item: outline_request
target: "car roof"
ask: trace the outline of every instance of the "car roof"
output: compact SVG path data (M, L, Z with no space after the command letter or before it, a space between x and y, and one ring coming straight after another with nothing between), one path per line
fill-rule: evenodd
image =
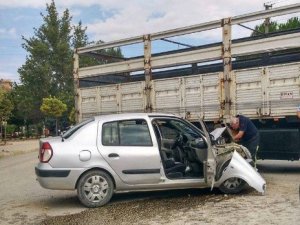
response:
M105 121L117 120L132 119L141 119L149 117L179 117L173 114L161 113L121 113L119 114L112 114L102 115L96 116L94 117L96 121L100 121L98 120Z

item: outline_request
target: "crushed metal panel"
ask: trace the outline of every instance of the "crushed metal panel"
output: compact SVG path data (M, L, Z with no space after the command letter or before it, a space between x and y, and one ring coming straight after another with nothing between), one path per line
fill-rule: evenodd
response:
M300 63L293 63L291 64L287 64L272 66L268 67L269 73L269 96L271 112L271 116L277 116L279 117L289 115L295 115L296 108L299 104L300 100L300 84L299 86L300 78Z
M262 176L238 153L235 151L232 156L232 158L229 164L218 181L217 181L215 185L216 187L220 186L223 182L231 178L239 178L243 180L248 183L248 185L252 187L262 194L264 194L266 189L266 182Z

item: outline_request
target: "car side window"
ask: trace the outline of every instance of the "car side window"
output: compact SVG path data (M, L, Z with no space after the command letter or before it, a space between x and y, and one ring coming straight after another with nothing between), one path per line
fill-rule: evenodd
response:
M162 137L168 139L175 139L178 134L178 131L175 129L171 128L167 126L165 125L167 124L161 124L160 129L161 129Z
M102 131L102 144L105 145L112 146L119 145L119 137L118 126L118 122L111 122L103 124Z
M194 128L187 124L179 120L175 119L156 119L155 122L158 126L161 132L162 138L165 139L174 139L176 138L178 134L185 134L190 140L200 138L201 136Z
M141 119L137 119L135 120L116 121L103 124L102 131L102 144L106 146L152 146L152 142L148 126L146 121Z

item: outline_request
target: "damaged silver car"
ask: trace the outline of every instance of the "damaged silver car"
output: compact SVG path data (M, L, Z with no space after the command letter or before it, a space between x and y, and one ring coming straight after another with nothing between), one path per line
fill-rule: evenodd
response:
M216 141L219 131L209 135L204 125L201 130L185 120L173 115L152 113L135 113L133 114L119 114L98 116L79 124L68 131L61 137L41 139L40 143L39 162L35 169L38 181L43 188L54 189L77 190L78 197L82 204L88 207L99 207L109 202L113 194L122 192L160 190L191 188L216 187L225 193L238 193L243 189L246 183L261 193L265 192L266 182L249 163L251 159L248 149L234 143L228 144Z

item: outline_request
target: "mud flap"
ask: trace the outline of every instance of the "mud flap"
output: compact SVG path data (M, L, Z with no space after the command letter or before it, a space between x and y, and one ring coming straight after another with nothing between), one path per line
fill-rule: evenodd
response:
M248 185L252 187L258 191L259 192L263 194L265 193L266 186L266 182L260 174L238 153L235 151L229 164L218 181L216 182L215 186L219 186L220 185L225 181L230 178L239 178L243 180L248 183Z

